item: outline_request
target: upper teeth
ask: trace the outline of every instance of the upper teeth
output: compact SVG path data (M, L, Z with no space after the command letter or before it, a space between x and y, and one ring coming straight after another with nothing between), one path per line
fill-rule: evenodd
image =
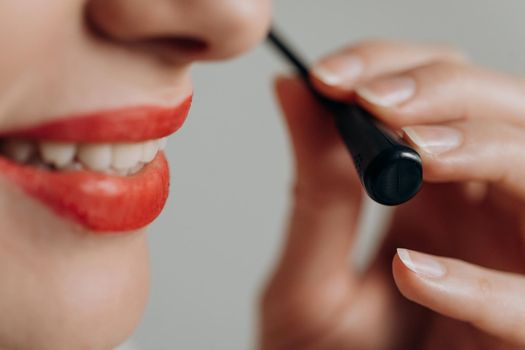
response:
M79 170L85 168L96 171L126 175L137 172L147 163L151 162L159 151L164 149L166 142L166 138L136 143L94 144L85 143L81 144L53 142L40 142L36 144L23 140L10 139L3 142L1 152L10 158L19 162L45 163L58 169Z
M112 167L112 149L111 145L107 144L85 144L79 146L77 152L78 156L78 160L89 168L96 171L103 171Z
M46 162L56 166L58 168L62 168L66 166L74 160L77 150L76 144L60 143L56 143L46 142L39 145L41 156Z

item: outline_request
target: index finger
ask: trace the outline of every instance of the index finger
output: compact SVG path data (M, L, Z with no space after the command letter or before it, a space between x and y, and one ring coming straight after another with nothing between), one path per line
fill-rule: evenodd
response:
M444 45L435 44L431 45L413 44L401 42L378 40L369 40L343 49L329 55L320 60L311 71L312 82L319 91L333 98L346 100L350 98L356 85L378 77L402 71L415 67L429 64L433 62L462 62L466 60L466 56L457 49Z

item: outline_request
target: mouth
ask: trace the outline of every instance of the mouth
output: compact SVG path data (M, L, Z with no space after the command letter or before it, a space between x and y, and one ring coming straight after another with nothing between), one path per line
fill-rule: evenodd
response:
M189 112L192 97L188 96L181 104L174 107L140 106L57 119L51 122L27 128L0 133L0 174L19 187L29 195L50 208L55 214L74 221L94 233L123 233L146 227L161 213L167 199L169 190L169 167L163 152L166 142L166 137L176 132L183 124Z

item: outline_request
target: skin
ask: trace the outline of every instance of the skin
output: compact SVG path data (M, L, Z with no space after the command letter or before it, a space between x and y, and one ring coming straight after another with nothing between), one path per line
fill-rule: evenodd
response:
M270 2L258 0L67 0L54 1L26 0L1 2L0 7L0 47L0 131L31 126L61 117L99 110L146 104L177 105L192 92L187 70L193 62L226 59L239 55L255 45L264 37L270 18ZM144 232L133 232L126 235L95 236L85 229L54 215L50 210L31 199L0 176L0 349L54 349L110 350L125 340L133 331L141 318L147 299L149 284L148 249Z
M326 113L312 98L301 82L291 76L278 79L276 87L289 130L296 159L296 177L288 236L279 262L263 293L261 301L261 349L522 349L525 345L525 198L523 150L525 146L525 82L522 78L493 72L469 63L460 52L446 47L375 41L351 46L331 54L319 62L312 74L313 83L323 93L342 100L357 100L385 123L396 129L410 127L403 136L422 154L426 184L420 194L411 201L395 209L384 241L372 264L364 273L358 273L347 261L355 240L357 219L361 210L363 195L348 155ZM445 127L459 135L459 144L454 148L429 148L414 135L434 135L434 144L441 139ZM342 66L352 60L360 62L361 71L353 74ZM432 264L433 270L414 268L409 259ZM400 81L412 86L412 94L398 92ZM396 254L396 248L408 248L412 251L401 250Z
M490 72L467 63L462 55L448 48L377 42L352 47L329 56L319 64L330 65L358 56L364 68L357 80L345 78L346 74L335 68L338 84L313 75L316 86L327 95L346 100L356 99L386 123L398 128L410 126L413 134L434 132L423 125L451 126L463 136L460 147L436 154L420 149L424 161L427 184L417 198L396 210L383 246L367 272L361 275L348 268L347 257L355 237L355 226L363 197L347 154L329 120L300 82L292 78L279 79L277 89L295 150L297 175L288 239L275 272L263 294L261 313L261 349L444 349L513 349L525 345L523 325L525 281L523 277L524 191L521 179L525 169L522 159L525 85L521 79ZM252 48L263 36L269 21L269 2L258 0L68 0L48 2L31 0L0 3L0 45L0 130L29 126L63 116L92 110L147 103L174 104L191 91L186 72L193 61L227 59ZM149 277L146 240L142 231L123 236L94 236L82 228L61 219L0 178L0 349L111 349L124 340L138 324L146 302ZM374 90L385 90L385 78L402 75L414 78L415 95L401 104L384 106L371 97ZM444 273L438 277L406 263L406 253L413 260L441 264ZM403 251L394 253L399 246L437 255ZM418 143L407 134L407 142Z

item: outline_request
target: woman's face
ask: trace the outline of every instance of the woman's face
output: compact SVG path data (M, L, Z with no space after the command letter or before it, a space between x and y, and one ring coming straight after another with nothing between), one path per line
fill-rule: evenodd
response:
M189 107L192 90L187 68L195 61L225 59L242 53L257 44L264 36L270 21L270 0L25 0L0 3L0 308L0 349L111 349L131 334L141 317L147 297L149 276L147 246L142 229L158 215L166 199L168 183L167 165L160 151L163 137L175 132L181 125Z

